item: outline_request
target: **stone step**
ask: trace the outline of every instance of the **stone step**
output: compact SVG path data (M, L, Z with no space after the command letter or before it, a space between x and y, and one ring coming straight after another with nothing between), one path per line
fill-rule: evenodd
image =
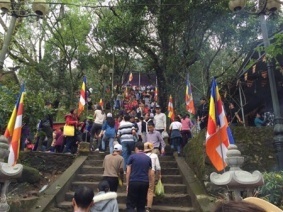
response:
M93 166L101 167L103 163L103 159L99 158L95 159L87 159L84 164L84 165L88 165ZM160 161L161 165L161 168L177 168L177 164L176 161L164 160L165 161Z
M102 174L78 174L76 178L76 181L84 181L95 182L97 181L99 182L103 179ZM182 176L180 175L163 175L163 172L162 174L162 182L165 183L178 184L182 184L183 182Z
M191 206L191 199L189 195L187 194L166 194L162 197L154 197L153 204L156 205L169 205L174 206L187 207ZM127 197L126 193L117 193L118 195L117 199L118 203L126 203L126 199ZM72 201L73 195L74 197L74 192L70 192L72 191L66 193L65 198L66 201Z
M175 194L177 193L182 194L186 194L186 186L182 184L162 184L164 185L164 189L166 194ZM94 190L96 190L99 182L95 182L81 181L75 181L73 182L72 183L71 190L74 191L78 186L83 185L87 186L93 189ZM125 183L123 186L118 188L118 192L124 192L126 189Z
M102 174L103 172L104 171L102 166L96 167L88 165L83 165L82 170L81 168L81 173L84 174Z
M155 212L195 212L196 210L192 207L185 207L175 206L177 207L171 206L165 206L153 205L152 210L150 211ZM73 209L72 202L70 201L65 201L58 204L58 208L60 208L62 212L63 211L67 211L72 212L72 207ZM126 212L126 205L124 204L119 204L119 212Z
M93 159L87 159L84 163L84 165L88 165L93 166L102 167L103 163L103 159L102 161L100 158L95 160Z
M103 171L104 171L102 166L97 167L90 165L83 165L81 172L83 174L97 174L101 173L102 175ZM179 169L177 168L163 168L162 171L162 175L179 175L180 173L179 174Z
M88 160L103 160L105 156L106 155L109 153L103 153L93 152L95 153L90 153L88 156ZM159 160L162 161L175 161L175 158L174 157L170 155L171 156L159 156Z
M168 168L177 168L177 164L176 161L162 161L160 162L161 168L161 169Z
M172 206L171 205L161 206L157 205L153 205L151 211L152 212L196 212L195 208L191 207ZM119 212L124 212L128 211L126 209L126 205L124 204L119 204Z

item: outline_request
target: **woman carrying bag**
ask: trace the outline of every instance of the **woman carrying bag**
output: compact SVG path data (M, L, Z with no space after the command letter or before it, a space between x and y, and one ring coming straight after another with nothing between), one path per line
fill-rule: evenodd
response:
M78 117L77 113L77 109L73 109L69 111L71 112L65 116L65 125L64 129L63 133L65 136L65 146L63 152L64 153L72 153L72 154L76 153L77 149L77 145L81 140L80 134L78 128L83 123L80 123ZM67 128L65 128L67 126L71 126L74 128L74 132L73 135L71 135L67 132Z
M153 201L155 184L155 179L157 180L161 180L161 168L160 164L159 159L156 153L151 152L154 148L153 144L149 142L145 142L147 143L144 143L144 153L151 158L152 166L151 173L150 171L151 176L150 180L149 185L147 196L147 203L145 212L150 212L151 210L152 205Z

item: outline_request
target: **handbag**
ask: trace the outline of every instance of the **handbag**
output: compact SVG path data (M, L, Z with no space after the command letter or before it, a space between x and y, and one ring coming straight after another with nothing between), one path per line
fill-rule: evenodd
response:
M66 125L65 125L63 129L63 135L66 136L74 136L75 134L75 130L74 126Z

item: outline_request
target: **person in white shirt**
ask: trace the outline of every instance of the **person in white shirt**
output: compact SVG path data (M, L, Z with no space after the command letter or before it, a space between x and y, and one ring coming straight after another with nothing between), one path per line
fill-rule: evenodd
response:
M91 148L92 152L94 148L93 145L93 140L94 138L98 140L97 147L95 150L95 151L99 151L101 138L99 138L100 133L102 128L102 125L104 121L106 118L106 116L100 105L98 105L96 110L94 112L94 121L93 125L91 129L91 134L90 143Z
M150 210L152 206L154 194L155 180L156 176L158 181L160 178L161 180L161 168L158 156L154 153L152 152L154 148L153 144L149 142L145 142L147 143L144 143L144 153L151 158L152 166L151 172L150 173L151 177L149 182L149 186L147 195L147 199L146 212L150 212Z
M154 117L155 130L159 131L161 134L164 130L166 133L166 115L163 113L161 113L161 109L159 105L156 105L156 115Z
M169 129L171 132L170 136L171 142L171 148L173 149L177 149L178 155L179 156L181 156L181 151L182 135L181 136L182 125L178 116L176 116L173 122L170 124Z

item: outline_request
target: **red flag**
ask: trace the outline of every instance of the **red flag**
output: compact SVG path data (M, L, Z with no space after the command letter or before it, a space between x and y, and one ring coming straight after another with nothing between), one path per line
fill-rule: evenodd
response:
M186 104L186 108L189 113L194 114L196 113L194 103L192 94L191 85L189 79L189 75L187 75L186 89L185 100Z
M83 81L80 93L79 105L78 112L78 117L81 114L84 109L84 107L86 103L86 76L85 78L84 76Z
M157 103L158 99L158 87L156 85L154 93L154 99Z
M174 115L173 100L171 95L170 94L168 105L168 116L172 122L173 120L174 122L175 115Z
M101 98L99 102L99 104L103 109L104 104L102 98Z
M10 143L9 148L10 154L9 152L8 163L10 165L16 165L19 154L20 143L22 126L23 105L24 97L24 86L22 86L19 98L14 108L4 135L9 141Z
M208 121L206 137L206 152L211 161L214 166L218 171L222 171L226 166L225 160L229 145L234 143L234 142L230 128L229 128L223 105L216 82L214 78L212 82L211 92Z

